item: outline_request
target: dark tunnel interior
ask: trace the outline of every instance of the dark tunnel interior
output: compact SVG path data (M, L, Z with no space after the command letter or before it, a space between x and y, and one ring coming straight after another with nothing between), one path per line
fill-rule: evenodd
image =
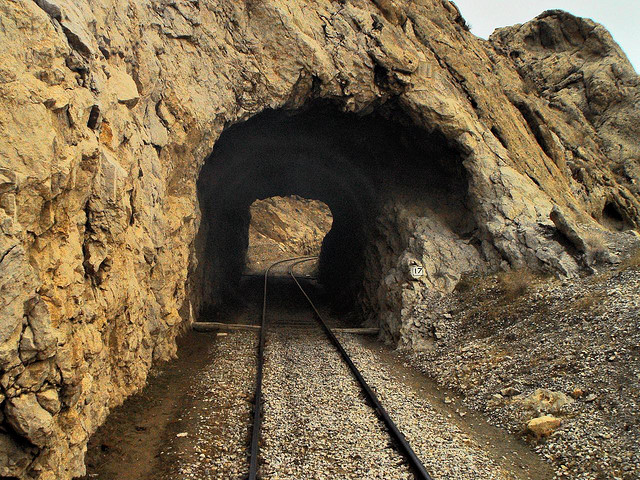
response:
M295 195L324 202L333 214L333 226L323 241L319 264L319 279L336 305L347 309L355 301L362 286L367 245L375 235L375 228L381 205L389 198L405 196L419 197L431 187L440 189L443 177L447 178L448 188L466 189L466 181L461 162L450 159L460 157L439 132L427 132L414 126L398 108L383 107L368 115L345 113L328 104L318 104L297 111L269 110L225 129L201 170L197 186L202 219L196 242L197 259L191 287L199 311L213 309L232 297L243 272L248 244L249 210L254 200L277 196Z

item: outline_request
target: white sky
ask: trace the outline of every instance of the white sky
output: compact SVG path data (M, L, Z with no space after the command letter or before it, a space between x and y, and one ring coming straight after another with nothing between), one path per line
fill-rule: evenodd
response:
M538 0L534 1L526 0L453 0L459 8L463 16L471 26L471 32L483 38L487 38L495 28L520 23L525 23L546 10L553 9L560 9L565 10L577 16L590 18L606 27L611 33L614 39L623 49L638 73L640 65L640 0Z

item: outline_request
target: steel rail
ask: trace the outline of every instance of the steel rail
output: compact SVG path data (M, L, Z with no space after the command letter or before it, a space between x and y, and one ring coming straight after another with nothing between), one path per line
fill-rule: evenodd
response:
M289 273L309 303L315 313L317 319L325 333L339 352L360 385L365 396L387 428L391 436L395 441L398 449L405 457L417 480L433 480L423 464L417 456L405 437L390 417L371 388L355 365L342 345L328 326L309 296L299 282L293 272L293 268L299 264L316 259L317 257L300 259L289 266Z
M266 269L264 276L263 305L262 309L260 335L258 353L258 361L256 377L256 384L253 414L252 433L250 445L250 464L248 480L257 480L260 432L262 421L262 385L266 328L267 294L267 286L269 274L272 268L280 264L304 259L310 260L318 257L303 256L291 258L275 262Z

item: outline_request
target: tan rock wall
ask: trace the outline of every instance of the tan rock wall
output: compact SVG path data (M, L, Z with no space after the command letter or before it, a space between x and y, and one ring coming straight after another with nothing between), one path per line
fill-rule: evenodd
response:
M461 152L469 183L468 201L486 260L557 268L558 243L546 233L555 227L548 217L555 203L572 220L588 221L601 196L623 191L628 205L637 205L637 194L618 186L600 137L527 86L510 60L456 24L457 10L446 1L386 2L383 9L365 0L339 2L278 0L260 2L103 0L99 2L63 0L10 0L0 3L0 407L4 420L0 427L0 475L23 478L64 479L82 474L86 441L110 410L143 384L152 361L169 358L175 351L175 336L193 319L184 284L197 261L193 244L200 220L195 188L199 169L225 126L246 119L266 108L296 108L312 97L332 99L347 111L370 111L392 97L418 126L439 132ZM577 156L591 171L588 188L577 183L564 163ZM550 129L546 154L522 112ZM639 211L629 207L626 215L637 225ZM567 260L560 269L575 272L578 263ZM386 292L381 271L370 282L380 281L382 300ZM399 259L406 248L401 242L390 256Z
M526 24L498 29L490 39L496 49L513 60L521 77L555 111L562 112L567 120L561 123L549 117L546 110L525 107L523 111L530 128L550 157L556 159L575 180L574 191L584 199L592 215L601 221L613 213L621 217L620 227L638 227L638 195L640 191L640 147L637 141L637 126L640 121L640 78L622 51L605 28L589 19L577 18L565 12L555 10L546 12Z

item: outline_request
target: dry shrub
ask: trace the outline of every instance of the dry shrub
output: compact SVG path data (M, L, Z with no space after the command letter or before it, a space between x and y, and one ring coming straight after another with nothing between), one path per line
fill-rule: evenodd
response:
M466 31L470 31L471 29L471 25L461 16L459 16L455 21Z
M586 296L580 298L576 300L572 303L572 311L576 312L583 312L591 309L596 301L590 296Z
M530 289L535 279L535 277L531 271L524 269L518 269L505 272L498 273L498 285L505 299L510 301L525 295Z
M588 294L581 297L572 302L571 311L575 313L585 313L593 311L597 307L603 303L606 297L605 293L597 291L599 292L589 292Z
M461 277L454 290L459 293L465 293L471 291L474 287L480 280L478 276L470 275L472 274L465 273Z
M604 238L600 232L591 231L583 235L584 240L588 247L592 256L597 259L605 255L608 251L608 247Z
M638 249L623 261L621 265L620 264L621 269L640 269L640 249Z

